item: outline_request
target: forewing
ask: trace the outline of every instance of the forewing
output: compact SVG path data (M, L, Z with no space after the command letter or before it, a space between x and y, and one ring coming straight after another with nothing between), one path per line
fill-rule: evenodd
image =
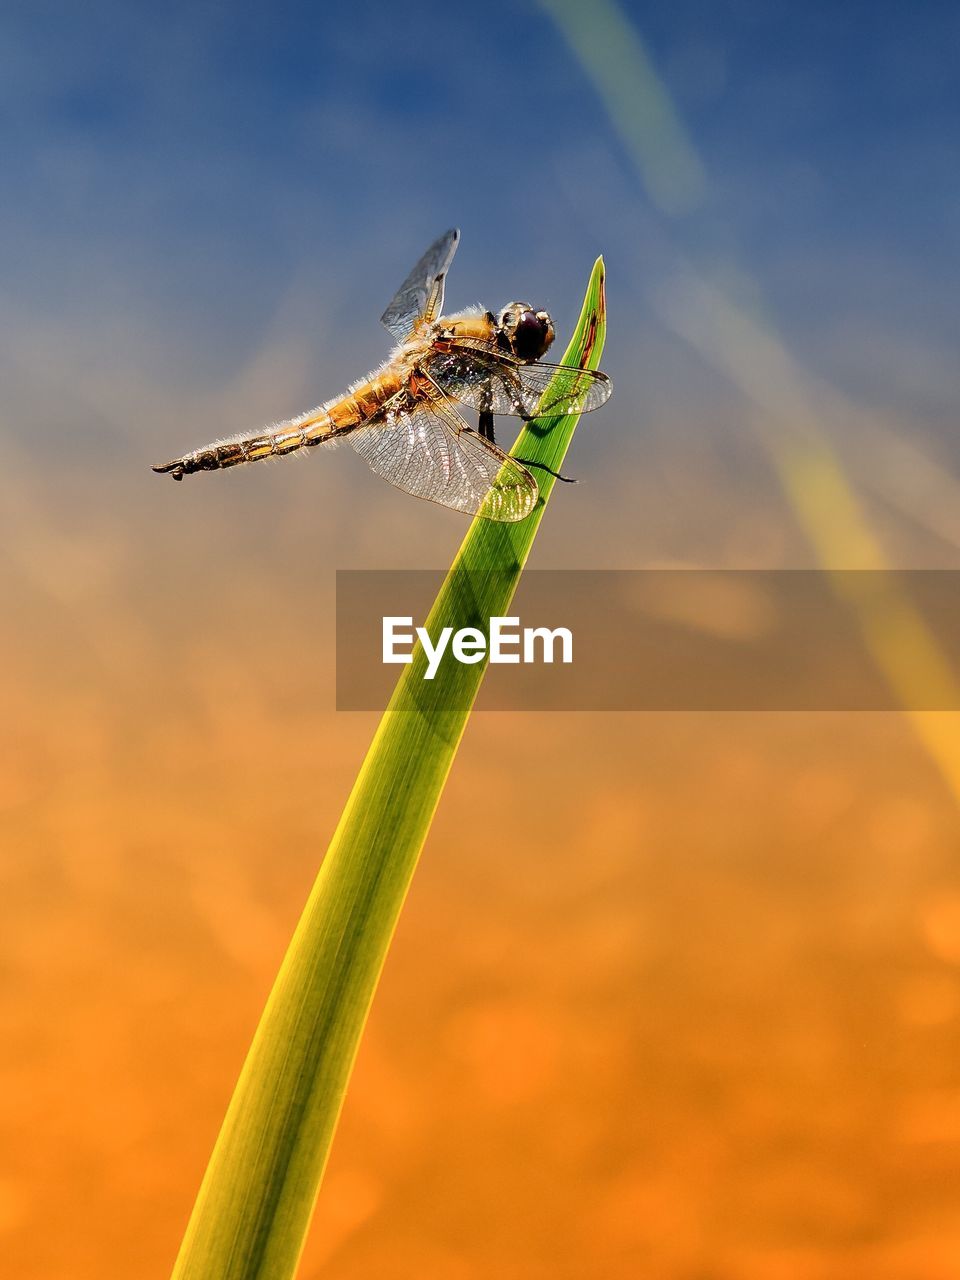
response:
M511 366L500 360L493 354L470 349L458 344L452 350L431 356L426 364L429 374L446 396L482 411L490 411L496 414L517 414L520 401L520 392L509 386L505 378L511 371Z
M430 360L429 369L431 375L447 396L480 410L526 418L542 415L588 412L600 407L609 397L612 385L606 375L597 371L577 369L545 363L522 364L500 353L458 344L453 350L436 355Z
M512 369L511 382L516 379L520 386L525 412L543 416L567 413L580 413L593 411L603 405L609 397L612 387L607 375L599 371L572 368L540 362L519 366Z
M384 414L346 437L377 474L405 492L472 515L479 513L494 521L511 522L523 519L536 507L538 484L524 466L476 434L440 397L388 409Z
M460 236L459 229L453 228L437 239L427 250L410 273L381 317L381 321L398 341L404 341L420 322L430 322L440 314L443 298L445 277L456 251Z

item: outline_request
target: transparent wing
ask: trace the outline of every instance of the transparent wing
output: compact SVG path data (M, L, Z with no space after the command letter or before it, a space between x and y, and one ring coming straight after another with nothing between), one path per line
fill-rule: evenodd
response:
M460 236L459 229L454 228L446 232L430 246L412 270L381 317L381 321L398 341L406 339L420 321L430 322L439 314L442 306L445 277L456 251Z
M428 365L430 374L447 396L483 411L526 418L541 415L592 411L605 403L611 393L611 382L605 374L595 371L568 368L543 362L521 364L500 353L458 344L455 349L432 357Z
M379 476L408 493L472 515L478 513L494 521L511 522L523 519L536 507L538 484L524 466L475 433L439 395L425 402L395 402L382 416L347 436L353 447Z

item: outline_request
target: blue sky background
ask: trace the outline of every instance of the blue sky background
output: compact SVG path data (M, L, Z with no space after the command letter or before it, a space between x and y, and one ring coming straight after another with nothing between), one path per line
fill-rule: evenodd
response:
M627 4L623 11L643 37L707 173L707 195L697 211L671 219L656 210L595 89L545 8L535 4L443 5L414 0L402 6L361 0L349 6L8 4L0 28L0 126L4 196L0 210L0 367L9 391L5 424L25 453L82 465L119 457L125 469L325 399L381 359L387 348L375 318L425 243L453 222L465 233L447 297L451 306L523 296L553 309L562 335L572 326L588 266L602 250L610 272L611 327L606 361L618 393L590 447L597 464L633 450L663 415L688 422L730 400L730 388L664 324L659 300L688 260L762 307L796 358L868 409L896 413L950 451L959 399L955 353L960 209L958 179L960 13L951 5L724 3ZM287 352L243 402L252 418L236 422L216 392L256 365L264 350Z

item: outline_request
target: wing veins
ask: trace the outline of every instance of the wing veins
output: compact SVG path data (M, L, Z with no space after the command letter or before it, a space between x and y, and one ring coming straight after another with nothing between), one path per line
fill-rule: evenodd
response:
M611 386L609 378L602 372L552 364L540 361L526 364L479 341L468 339L455 341L450 351L437 353L429 362L429 372L447 397L469 405L481 411L526 418L554 413L589 412L601 406L609 397Z
M495 521L510 522L522 519L535 508L539 491L536 480L522 464L477 434L450 405L441 388L432 383L425 396L414 398L406 392L392 410L388 408L346 438L379 476L408 493L471 514L480 514Z

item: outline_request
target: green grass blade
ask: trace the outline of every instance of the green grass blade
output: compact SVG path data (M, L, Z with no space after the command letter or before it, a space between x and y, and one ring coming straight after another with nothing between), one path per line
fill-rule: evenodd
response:
M369 749L263 1013L207 1169L173 1273L173 1280L286 1280L294 1275L367 1014L403 901L486 666L443 663L433 681L423 681L424 657L418 650L404 671ZM527 519L511 525L475 519L433 606L427 627L470 625L471 619L506 613L555 482L547 473L537 471L542 501ZM562 364L596 369L606 336L603 263L598 259L590 278L580 319ZM559 471L578 419L572 414L527 423L512 452Z

